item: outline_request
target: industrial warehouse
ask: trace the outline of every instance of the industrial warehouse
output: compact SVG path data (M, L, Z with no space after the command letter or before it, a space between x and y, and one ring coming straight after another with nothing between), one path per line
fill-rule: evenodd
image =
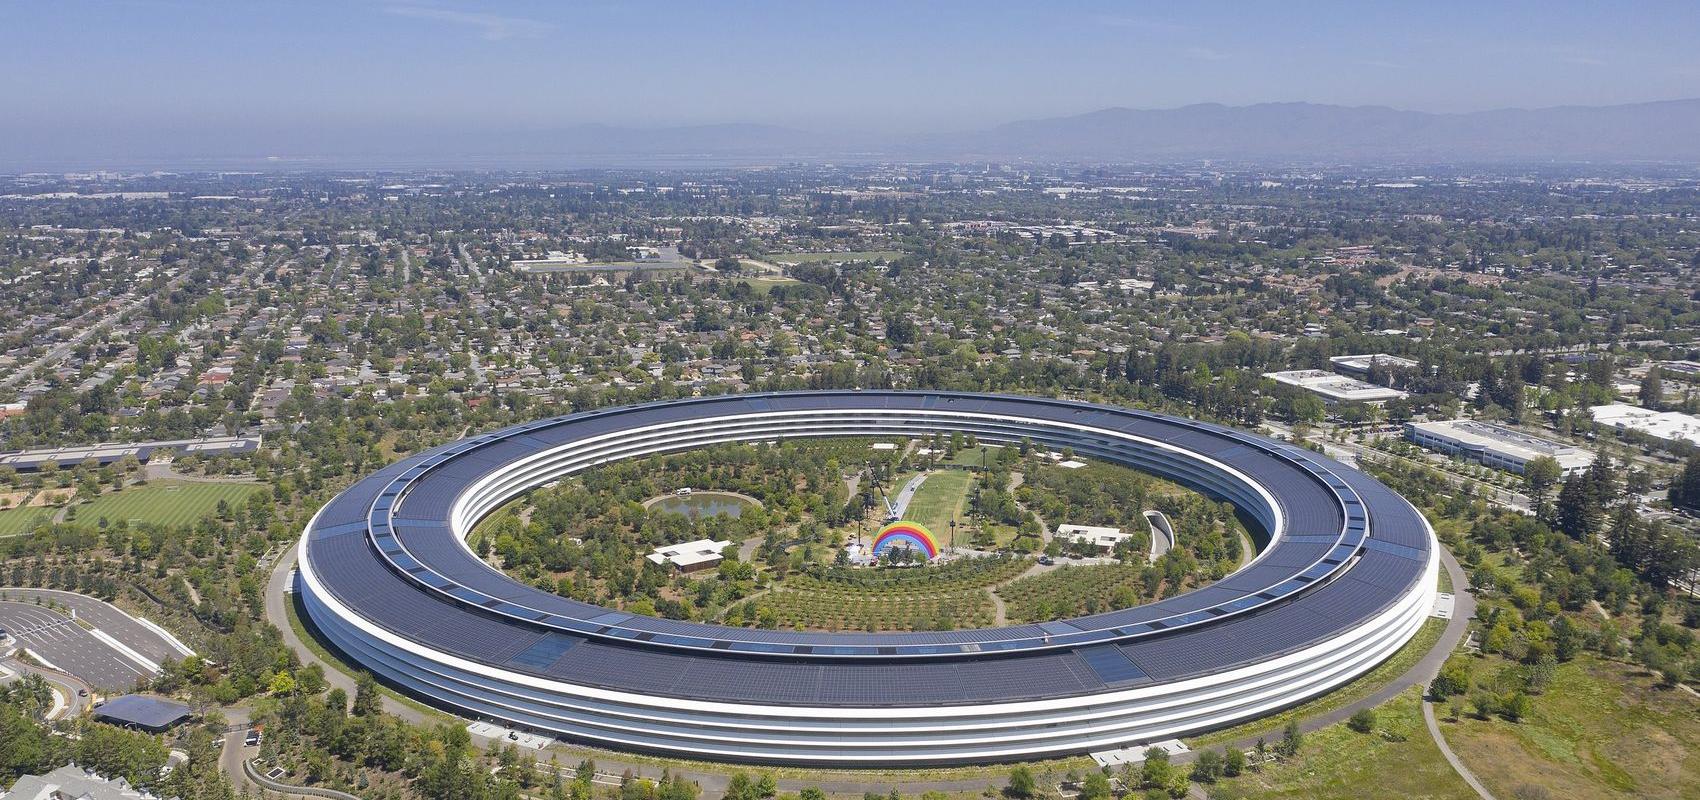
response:
M1301 448L1210 424L1105 406L1030 398L934 392L855 391L760 394L658 403L541 420L447 445L398 462L354 485L320 511L300 543L300 592L312 622L330 642L363 666L430 702L575 740L628 749L755 762L856 765L941 764L1012 760L1116 748L1234 724L1326 692L1373 668L1412 637L1434 606L1439 551L1425 520L1402 498L1361 473ZM1251 564L1209 587L1141 606L1063 621L949 632L876 634L745 629L632 615L573 600L517 583L480 561L462 541L476 520L522 491L606 461L727 442L830 435L923 435L935 431L975 433L982 441L1031 441L1148 470L1234 503L1261 527L1268 544Z

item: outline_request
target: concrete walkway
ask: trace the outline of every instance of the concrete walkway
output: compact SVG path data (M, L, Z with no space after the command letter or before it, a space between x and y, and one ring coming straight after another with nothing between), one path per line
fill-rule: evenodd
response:
M1344 722L1359 710L1372 709L1385 703L1412 687L1427 687L1438 674L1441 667L1462 641L1475 614L1476 601L1468 591L1467 576L1452 554L1441 546L1441 565L1451 579L1455 599L1454 612L1436 643L1426 654L1402 674L1369 695L1339 708L1307 718L1299 723L1301 732L1313 732L1327 726ZM1267 729L1227 744L1227 747L1252 748L1260 737L1271 743L1279 740L1283 732L1274 725ZM1175 756L1175 762L1182 763L1195 759L1199 750Z
M1472 787L1483 800L1496 800L1493 796L1453 752L1447 743L1438 725L1433 709L1433 704L1425 699L1422 703L1423 714L1428 731L1447 761L1466 783Z

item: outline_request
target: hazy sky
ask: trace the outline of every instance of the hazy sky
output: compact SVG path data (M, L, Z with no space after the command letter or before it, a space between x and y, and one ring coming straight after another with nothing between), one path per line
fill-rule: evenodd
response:
M1119 106L1157 108L1204 102L1308 101L1442 111L1563 104L1605 104L1700 96L1700 10L1691 2L1303 2L877 2L728 2L385 0L218 0L0 0L0 130L30 141L101 127L111 134L193 126L213 130L328 131L396 125L464 130L550 127L583 122L649 126L739 121L882 132L951 130Z

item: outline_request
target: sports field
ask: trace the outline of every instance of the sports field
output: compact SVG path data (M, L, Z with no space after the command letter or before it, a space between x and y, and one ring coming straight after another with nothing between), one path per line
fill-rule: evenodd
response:
M949 523L952 518L962 520L968 490L974 479L973 473L961 470L942 470L931 473L916 492L904 515L905 519L925 525L943 544L949 537Z
M25 533L32 528L37 520L46 520L51 518L53 510L33 507L24 507L0 511L0 536L10 536Z
M245 502L250 494L264 488L260 483L212 483L156 481L143 486L130 487L75 507L75 520L83 524L96 524L103 516L110 523L122 521L163 525L180 525L194 523L204 516L216 512L219 501L223 500L232 507Z

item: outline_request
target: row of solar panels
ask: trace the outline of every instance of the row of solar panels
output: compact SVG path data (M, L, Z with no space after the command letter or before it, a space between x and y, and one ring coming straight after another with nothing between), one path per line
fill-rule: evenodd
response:
M1038 633L1020 629L1003 629L1000 639L953 643L867 644L865 636L823 635L804 642L751 640L742 630L698 625L712 635L685 635L642 629L655 621L642 617L635 625L607 624L577 616L552 613L511 601L461 584L414 558L392 527L394 508L411 483L452 462L476 458L479 474L546 445L584 435L577 422L606 421L624 413L626 428L654 421L633 416L665 408L655 405L540 421L467 440L421 457L380 492L370 511L372 541L399 572L422 584L465 603L521 619L579 633L680 647L797 656L930 656L988 652L1036 647L1057 647L1143 635L1201 623L1250 610L1303 590L1346 562L1365 538L1369 524L1362 503L1347 483L1301 449L1274 445L1260 438L1192 421L1048 401L968 397L977 412L1030 414L1036 406L1063 406L1074 415L1066 421L1079 425L1134 421L1186 428L1235 441L1263 455L1276 448L1344 500L1346 523L1331 552L1305 569L1259 591L1170 617L1123 624L1123 620L1093 619L1091 629L1067 622ZM709 406L739 405L756 412L773 410L775 400L790 402L803 399L795 395L670 402L679 420L733 413ZM415 528L435 541L453 535L440 522ZM821 406L841 411L847 397L811 395L810 399ZM454 492L432 491L433 507L425 510L445 512ZM921 396L921 406L955 403L964 397L929 394ZM902 410L914 410L914 398L886 395L882 405L891 409L895 398L907 403ZM1081 441L1084 446L1109 451L1117 442L1103 439ZM520 443L519 451L497 455L492 446ZM533 436L534 431L562 432L572 429L567 435ZM409 515L422 510L409 501ZM621 427L598 425L608 433ZM478 574L495 575L480 565ZM850 395L859 399L878 395Z

